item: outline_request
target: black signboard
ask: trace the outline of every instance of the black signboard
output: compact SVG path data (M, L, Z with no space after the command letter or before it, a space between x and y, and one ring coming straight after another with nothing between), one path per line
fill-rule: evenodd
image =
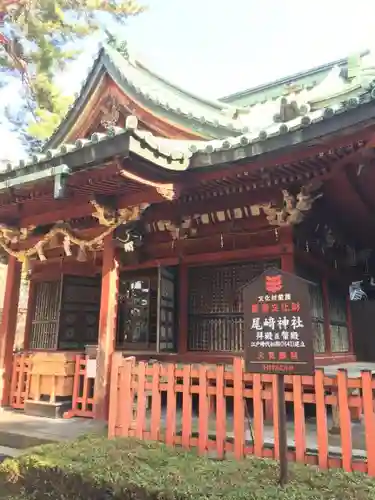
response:
M247 371L257 373L303 375L312 375L314 371L314 360L313 335L310 298L307 281L292 274L276 269L271 269L266 271L253 281L243 288L243 298L245 322L245 362Z

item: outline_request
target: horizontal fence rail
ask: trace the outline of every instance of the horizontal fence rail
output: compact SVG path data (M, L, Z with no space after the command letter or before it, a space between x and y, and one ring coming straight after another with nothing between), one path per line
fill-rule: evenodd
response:
M245 373L242 359L235 359L232 366L193 365L178 366L174 364L135 362L134 358L123 359L120 354L114 354L112 367L109 424L109 437L122 436L133 436L141 439L162 441L169 445L179 445L188 449L196 447L199 453L224 458L229 454L240 460L248 454L278 459L279 428L277 418L278 399L276 376ZM285 376L285 397L288 412L288 460L317 465L324 469L341 467L346 471L361 471L375 477L375 420L373 398L375 383L370 372L362 372L358 378L348 378L346 371L339 371L335 377L326 377L323 370L318 369L314 376ZM269 425L264 419L266 403L273 405L273 420ZM351 415L361 416L361 423L353 423Z

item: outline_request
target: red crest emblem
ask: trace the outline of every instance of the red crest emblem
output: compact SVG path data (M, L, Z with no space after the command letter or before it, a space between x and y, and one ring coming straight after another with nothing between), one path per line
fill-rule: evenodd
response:
M282 280L282 276L280 275L277 275L273 276L266 276L265 287L265 288L268 293L275 293L279 292L282 288L283 287Z

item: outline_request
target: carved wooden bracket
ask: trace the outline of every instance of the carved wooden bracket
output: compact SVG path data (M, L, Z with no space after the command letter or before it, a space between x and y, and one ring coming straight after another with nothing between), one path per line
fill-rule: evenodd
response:
M320 198L322 194L314 195L311 191L311 186L301 187L300 192L295 196L291 194L286 190L282 190L283 200L283 207L280 209L272 205L271 203L267 204L259 205L259 209L263 210L270 225L280 226L293 225L301 223L305 216L311 209L316 199Z
M35 226L30 227L26 228L22 228L10 227L4 224L0 224L0 235L6 243L11 243L16 244L22 241L26 241L29 236L35 228Z
M122 169L121 168L120 172L122 176L130 180L137 182L141 184L155 188L160 195L167 200L172 201L176 196L175 187L173 183L159 183L148 180L134 174L126 170Z

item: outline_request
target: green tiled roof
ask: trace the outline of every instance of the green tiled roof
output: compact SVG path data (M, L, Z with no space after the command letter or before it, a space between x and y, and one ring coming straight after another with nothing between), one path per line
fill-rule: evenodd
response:
M104 44L100 49L97 57L74 103L71 107L67 115L46 145L46 149L57 147L62 143L93 92L105 74L109 75L124 92L159 117L180 125L207 138L225 137L230 134L240 134L242 130L242 125L232 118L236 112L236 108L218 101L212 101L198 97L172 84L148 69L142 64L128 55L124 55L108 44Z
M157 137L150 133L138 129L137 117L128 117L125 129L113 128L106 134L95 133L90 139L79 139L73 144L51 147L54 141L50 140L49 147L39 155L34 155L28 160L22 161L17 165L8 164L6 173L0 174L0 183L8 180L42 171L52 172L55 167L66 165L71 173L78 169L96 166L114 156L124 156L134 154L153 163L157 167L171 171L179 171L197 167L212 167L216 165L238 161L303 143L307 144L326 135L336 134L345 129L375 122L375 57L370 53L361 59L360 64L352 63L347 75L343 75L339 66L334 66L320 83L310 90L305 90L254 106L249 109L239 109L235 121L242 126L242 133L228 133L226 137L209 140L176 140ZM104 58L106 71L110 68L115 78L125 78L125 68L133 64L129 60L121 67L121 56L111 48L101 51L99 58ZM143 93L148 100L154 102L158 99L156 90L152 86L152 78L142 70L143 78L134 89L138 94ZM96 73L91 76L91 84L84 88L79 99L97 81L103 68L95 64ZM135 69L135 75L129 70L127 78L132 82L140 76ZM168 99L173 99L173 92L169 87ZM193 106L194 97L189 97ZM68 116L66 121L72 120L72 116ZM68 122L62 125L69 126Z
M106 73L110 76L123 91L157 116L169 122L177 124L208 139L218 140L230 137L239 137L244 134L259 135L275 127L275 123L286 123L305 115L304 124L309 122L309 112L318 111L330 106L334 108L345 99L358 98L368 87L375 75L375 65L372 54L368 51L355 57L340 60L248 91L224 98L223 102L201 98L174 85L147 68L140 62L132 58L122 44L104 44L101 49L74 104L56 131L46 145L45 149L56 148L62 144L88 101Z
M300 72L263 84L220 98L219 101L238 107L246 106L253 106L257 104L276 99L288 91L290 87L295 86L300 90L311 90L322 82L334 67L339 67L343 75L347 75L351 62L354 59L366 57L371 52L368 50L362 52L357 56L343 58Z

